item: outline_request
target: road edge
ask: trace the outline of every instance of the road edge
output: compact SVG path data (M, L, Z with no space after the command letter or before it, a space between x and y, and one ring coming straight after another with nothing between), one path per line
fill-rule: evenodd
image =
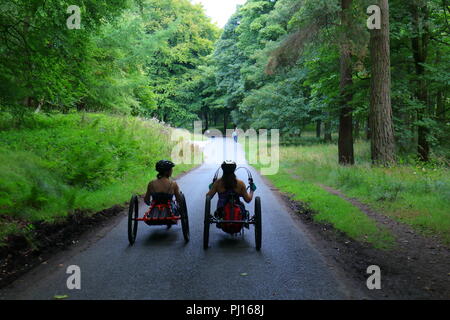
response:
M320 256L329 267L330 271L344 288L350 300L371 300L372 298L364 292L364 284L354 278L349 276L347 271L343 269L341 265L334 259L327 246L329 243L308 226L302 219L298 213L293 209L288 200L289 198L286 194L280 191L267 177L263 175L255 168L264 182L271 190L275 196L283 205L298 229L306 235L311 244L317 251Z
M61 222L50 225L40 222L35 222L39 227L34 231L38 237L38 241L45 243L36 248L31 248L29 242L22 236L12 237L10 243L0 249L0 290L7 288L31 272L41 274L40 270L37 270L40 266L53 265L50 261L57 261L74 255L79 252L84 250L102 238L120 222L123 218L127 216L128 203L122 203L94 213L90 211L77 211L73 214L69 215ZM174 180L180 179L202 166L198 165L177 175ZM62 263L55 263L59 266Z

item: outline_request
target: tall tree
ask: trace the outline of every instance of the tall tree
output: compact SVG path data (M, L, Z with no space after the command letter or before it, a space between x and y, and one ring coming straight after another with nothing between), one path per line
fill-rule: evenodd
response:
M425 76L425 64L427 63L428 53L428 48L430 39L429 10L426 0L414 0L409 3L412 21L413 33L411 41L417 79L416 96L422 105L418 112L418 153L419 159L425 162L429 160L430 147L429 145L428 138L429 130L424 121L426 117L428 102L428 91Z
M341 100L339 120L339 138L338 142L339 156L339 163L346 165L354 165L353 130L353 110L350 104L353 98L351 88L353 83L352 76L352 68L350 42L347 33L351 28L351 15L350 11L352 3L352 0L341 0L341 22L343 37L340 47L340 86Z
M370 31L370 47L372 74L371 85L370 110L371 131L371 152L372 162L387 165L394 162L395 148L393 121L391 102L391 85L390 42L389 5L388 0L379 0L378 5L381 10L381 29L374 29Z

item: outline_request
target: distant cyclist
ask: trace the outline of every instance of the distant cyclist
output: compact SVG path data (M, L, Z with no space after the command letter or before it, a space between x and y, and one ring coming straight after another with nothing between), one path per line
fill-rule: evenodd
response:
M238 141L238 135L237 128L234 128L234 130L232 134L233 139L236 144Z

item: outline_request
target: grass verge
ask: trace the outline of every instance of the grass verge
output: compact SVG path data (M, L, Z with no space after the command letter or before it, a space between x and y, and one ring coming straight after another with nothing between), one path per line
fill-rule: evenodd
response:
M65 218L77 210L96 212L127 201L132 193L144 193L149 180L155 177L154 164L162 158L170 158L174 143L170 138L172 129L157 122L143 120L131 117L76 113L68 115L57 114L52 116L36 115L30 117L19 129L8 127L3 120L0 133L0 246L5 244L8 234L28 234L33 222L38 221L54 222ZM174 171L174 176L193 167L188 165L178 165Z
M438 235L446 244L450 243L450 211L448 207L450 200L450 174L448 168L442 165L429 165L405 163L389 168L375 167L370 164L370 152L368 143L360 142L355 144L356 165L346 167L337 165L337 146L333 145L282 147L280 151L281 171L288 172L307 182L324 184L340 190L350 197L356 198L376 210L396 220L410 225L421 233L428 235Z
M394 243L394 239L391 233L387 230L378 226L375 221L370 218L353 205L337 196L331 194L314 184L303 180L295 178L283 168L278 174L267 177L279 190L290 195L293 200L300 202L315 212L314 220L323 223L330 223L335 228L343 232L350 237L358 241L370 243L376 248L387 249L391 248Z

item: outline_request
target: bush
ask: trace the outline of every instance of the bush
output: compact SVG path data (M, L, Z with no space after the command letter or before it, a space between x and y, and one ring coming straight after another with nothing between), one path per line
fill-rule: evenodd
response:
M143 192L148 182L154 175L154 165L158 159L170 157L173 144L170 140L171 129L155 121L146 121L131 117L118 117L96 114L79 114L63 115L57 114L52 116L36 115L22 123L20 130L10 127L0 132L0 215L29 220L46 220L51 221L58 217L63 217L76 209L101 210L127 200L132 192ZM184 170L187 166L177 166L176 170Z

